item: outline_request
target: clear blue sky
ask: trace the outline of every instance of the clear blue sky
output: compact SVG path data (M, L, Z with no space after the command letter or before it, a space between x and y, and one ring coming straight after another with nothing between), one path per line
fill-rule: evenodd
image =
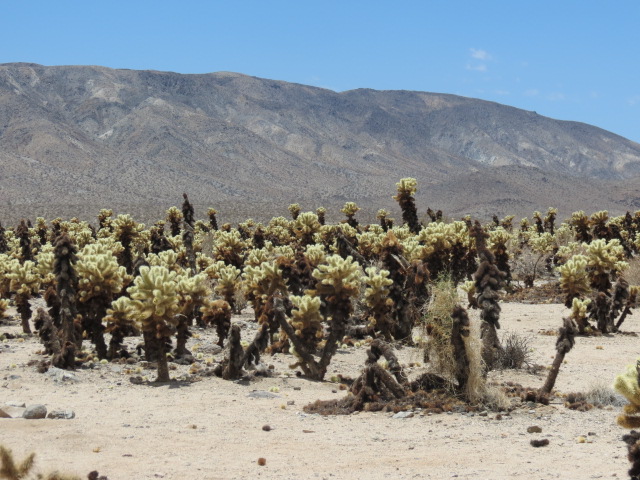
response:
M449 93L496 101L555 118L590 123L640 142L640 0L558 0L380 1L290 0L164 1L22 0L0 2L0 62L32 62L48 65L100 65L117 68L168 70L183 73L227 71L318 86L340 91L363 87L378 89L402 89Z

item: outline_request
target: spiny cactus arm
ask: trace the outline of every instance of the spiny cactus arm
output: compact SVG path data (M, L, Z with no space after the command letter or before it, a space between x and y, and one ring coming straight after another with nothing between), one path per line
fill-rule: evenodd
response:
M20 464L16 464L16 462L11 451L0 444L0 478L11 480L19 480L25 478L32 469L34 465L35 453L32 453L25 458Z
M617 421L619 425L625 428L636 428L640 427L640 418L637 414L640 409L640 389L639 385L640 371L640 358L635 365L628 365L623 373L617 376L614 381L613 388L619 393L625 397L629 403L624 408L623 414L617 417Z

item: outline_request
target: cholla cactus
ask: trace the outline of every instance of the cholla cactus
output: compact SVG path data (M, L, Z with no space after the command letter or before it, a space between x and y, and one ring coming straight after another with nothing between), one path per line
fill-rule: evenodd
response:
M420 230L420 224L418 220L417 209L416 209L414 196L417 190L417 180L413 178L403 178L396 184L397 190L397 195L392 198L400 203L399 204L402 211L403 221L409 228L412 233L417 234Z
M300 341L310 353L315 353L319 344L323 337L323 318L320 312L321 304L320 298L307 295L301 296L292 296L288 297L293 304L291 324L295 330L295 334L300 340Z
M218 225L216 216L218 212L217 211L217 210L213 208L209 208L207 212L207 214L210 220L209 219L210 225L212 230L217 231L218 229Z
M355 218L355 215L360 209L355 202L346 202L344 206L342 207L341 212L345 214L347 217L346 223L350 226L356 229L358 228L358 222Z
M590 243L593 237L590 232L590 223L589 218L583 211L573 212L571 218L569 222L575 232L575 238L577 242L581 242Z
M116 258L111 254L92 254L90 247L80 253L76 267L78 278L78 308L83 316L83 326L92 342L96 347L96 351L100 359L107 358L107 348L103 335L104 328L102 321L114 297L122 291L128 276L125 267L119 265Z
M101 209L97 217L98 219L99 225L98 229L101 230L105 229L111 232L113 228L112 223L112 219L114 212L110 209Z
M23 219L18 227L16 228L15 233L16 236L19 240L20 248L19 259L21 263L33 259L33 254L31 244L31 238L28 227Z
M389 287L394 283L389 277L390 273L388 270L379 270L374 267L368 267L366 270L366 275L363 279L367 287L364 293L364 302L368 309L368 317L371 328L382 333L387 339L391 339L393 335L393 322L391 315L394 303L390 295L391 291Z
M301 209L300 205L298 203L294 203L294 204L289 205L288 209L291 215L293 220L295 221L298 217L300 215Z
M587 270L588 260L586 256L582 255L575 255L557 269L560 274L560 286L566 295L565 306L570 309L574 299L579 298L586 294L590 291L589 282L589 276Z
M379 223L385 233L390 228L387 219L389 215L389 213L384 209L379 209L376 216L379 222Z
M217 283L214 288L215 292L223 297L229 304L234 312L236 304L235 297L236 293L241 287L239 279L241 271L232 265L229 265L222 268L218 271L218 276Z
M176 207L172 205L166 212L166 221L170 224L170 228L171 236L179 236L180 232L180 224L183 218L182 212Z
M576 324L581 334L589 332L591 327L590 326L587 317L588 310L591 303L591 299L586 299L582 300L578 298L573 298L571 308L571 312L570 317Z
M549 208L546 215L544 219L544 224L543 224L545 231L554 236L555 224L555 220L557 213L557 208Z
M640 427L640 388L639 384L640 372L640 358L635 365L628 365L623 373L617 376L614 381L613 388L619 393L625 397L629 403L624 406L623 413L617 417L617 423L621 426L628 429Z
M222 231L217 234L214 249L214 258L222 261L237 268L242 268L244 255L247 244L242 238L240 234L237 230L232 230L228 232Z
M124 266L128 274L133 273L133 253L132 249L133 243L145 226L139 224L128 214L118 215L114 221L114 235L123 247L122 251L118 258L120 265Z
M186 345L188 338L192 336L189 330L189 328L194 318L200 315L200 308L204 305L207 298L211 292L207 285L208 277L204 272L193 276L183 276L177 277L178 283L178 291L180 298L181 313L177 329L177 337L175 353L180 357L192 354L187 350Z
M292 228L294 234L299 240L301 245L305 246L313 243L313 236L321 229L321 225L316 214L309 212L305 212L296 216L293 223Z
M7 309L9 308L9 301L5 299L0 299L0 322L2 318L5 317Z
M224 347L224 340L228 336L231 325L231 320L232 312L230 304L224 300L213 300L211 301L207 301L200 309L202 316L202 320L205 325L215 325L218 337L218 341L217 343L220 347Z
M590 222L593 228L593 235L595 239L599 239L610 240L612 237L610 228L607 225L609 218L608 212L606 210L602 211L596 212L591 215Z
M29 303L29 299L38 292L40 285L40 278L36 271L34 262L27 260L22 264L16 262L11 264L12 270L6 275L10 281L9 289L16 293L15 301L17 309L21 316L23 331L25 333L31 333L29 322L32 312Z
M292 324L286 321L282 300L274 296L274 310L278 321L293 344L293 351L299 359L298 365L302 368L306 375L320 381L324 376L331 359L345 334L347 320L352 310L351 299L359 294L362 273L360 265L350 257L344 259L338 255L332 255L327 258L326 263L320 265L313 271L313 276L316 280L316 289L309 292L310 296L319 296L326 301L327 307L326 318L330 318L329 327L329 335L321 352L319 362L314 359L313 354L302 340L296 333ZM318 303L314 299L313 306ZM308 308L313 309L310 303Z
M608 292L611 288L611 278L629 266L624 260L624 250L619 241L615 239L608 242L603 239L598 239L585 246L588 264L588 269L590 273L591 286L600 292Z
M319 223L324 226L326 221L325 217L326 213L326 208L322 207L320 207L316 209L316 215L317 213Z
M134 313L130 298L123 296L112 302L110 307L106 312L106 316L102 319L106 325L105 332L110 333L111 338L107 355L108 359L115 359L118 355L118 351L122 349L122 343L125 337L129 334L136 333L137 331Z
M144 340L154 342L154 346L147 344L147 353L150 347L157 352L158 382L165 382L170 380L166 353L166 342L170 338L178 324L177 315L181 309L175 272L171 272L167 268L159 266L148 267L144 266L140 268L140 274L134 281L134 285L128 289L135 318L144 332L148 335Z

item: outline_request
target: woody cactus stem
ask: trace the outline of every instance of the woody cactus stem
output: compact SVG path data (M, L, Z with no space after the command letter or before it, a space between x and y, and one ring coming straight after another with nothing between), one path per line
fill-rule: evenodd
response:
M23 218L18 226L15 231L16 235L19 239L20 249L20 255L19 259L21 263L23 263L28 260L33 260L32 256L31 247L31 239L29 233L29 229Z
M575 341L576 327L572 319L568 318L564 318L563 325L559 330L556 346L556 352L557 352L546 380L539 393L547 395L550 394L554 386L562 363L566 354L573 348Z
M0 221L0 253L5 253L8 251L8 247L5 232L6 232Z
M218 229L218 225L216 216L217 212L214 208L209 208L207 213L209 218L209 222L212 229L212 230L217 231Z
M54 252L55 258L53 266L53 272L56 277L56 292L60 305L60 316L62 332L62 350L61 355L52 359L52 365L64 369L74 369L76 342L81 344L82 338L76 339L74 322L76 315L76 290L77 278L74 266L77 260L76 254L77 250L65 232L55 240Z
M399 202L399 204L402 211L403 222L406 223L412 233L418 234L421 228L418 219L414 196L417 190L417 181L413 178L405 178L400 180L396 185L398 194L392 198Z
M457 305L454 309L451 315L453 321L451 335L451 343L453 348L454 356L456 363L455 375L458 385L461 390L465 388L468 382L470 371L470 364L466 349L464 338L468 337L470 332L469 330L470 324L467 312L463 307Z
M504 285L506 274L497 268L494 255L486 246L486 239L489 237L477 220L469 233L475 238L478 255L481 262L474 276L475 285L478 303L482 310L480 315L482 320L481 331L481 337L483 341L482 355L486 365L490 368L493 363L496 352L502 350L496 330L500 328L499 319L501 309L499 303L499 291Z
M183 220L183 233L182 237L186 252L187 258L188 266L194 276L196 272L196 260L193 246L194 236L194 209L192 205L189 201L186 193L183 193L184 202L182 206Z

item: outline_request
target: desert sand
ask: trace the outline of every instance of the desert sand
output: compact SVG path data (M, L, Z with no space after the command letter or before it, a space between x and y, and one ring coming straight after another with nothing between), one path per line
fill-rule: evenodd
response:
M293 361L290 355L265 356L262 361L272 366L272 376L241 383L192 374L198 381L176 381L170 384L131 384L130 377L138 375L155 378L153 365L137 373L138 365L100 364L75 370L73 380L57 381L50 375L38 373L33 361L44 359L37 336L0 342L0 406L10 401L44 405L49 409L72 409L76 418L56 420L0 419L0 443L13 450L17 459L36 451L36 470L46 472L55 469L85 477L90 470L97 470L111 480L130 479L338 479L361 478L374 479L447 478L470 479L538 479L627 478L626 445L620 440L625 431L616 425L617 405L581 412L565 408L563 398L554 398L548 406L520 403L508 414L489 411L486 416L457 413L430 414L415 412L412 418L393 418L393 413L365 412L344 416L324 416L304 413L303 407L311 402L341 397L347 394L331 381L315 382L295 375L288 365ZM623 328L627 334L577 338L575 347L567 356L556 383L557 392L583 392L600 386L610 387L615 376L638 357L638 337L629 333L639 329L636 316L629 317ZM511 331L530 338L531 362L549 366L555 353L555 337L539 332L558 328L567 311L563 305L503 303L501 335ZM366 346L339 349L330 366L327 380L337 374L356 376L364 364ZM225 352L217 352L215 331L196 329L188 347L205 355L198 365L205 367L206 359L220 360ZM541 387L546 371L536 374L521 370L506 370L491 373L489 379L496 382L513 381L529 387ZM422 362L420 350L406 347L397 352L402 363ZM243 326L243 338L252 338L254 329L249 313L233 319ZM0 324L0 333L20 334L18 318ZM189 366L176 365L171 375L179 380L189 374ZM530 444L531 439L549 439L549 446L534 449ZM406 368L412 378L425 371L423 365ZM527 433L528 426L540 426L541 433ZM470 312L471 321L479 321L477 312ZM263 467L258 464L259 457L267 461Z

